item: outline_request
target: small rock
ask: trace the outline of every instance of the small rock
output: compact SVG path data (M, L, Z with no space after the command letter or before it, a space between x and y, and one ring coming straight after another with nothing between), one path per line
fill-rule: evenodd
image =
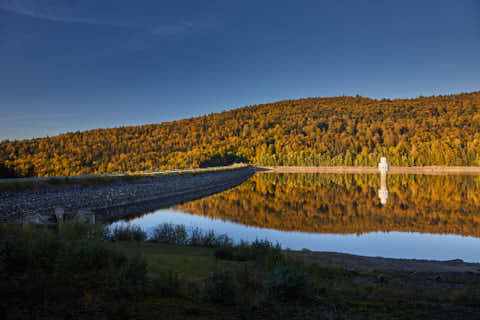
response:
M384 274L380 274L376 276L376 282L383 283L385 281L385 277Z
M34 215L25 216L23 219L23 223L25 224L42 225L48 223L48 217L40 215L41 214L32 214Z
M459 263L463 263L464 261L461 259L454 259L452 260L448 260L447 262Z

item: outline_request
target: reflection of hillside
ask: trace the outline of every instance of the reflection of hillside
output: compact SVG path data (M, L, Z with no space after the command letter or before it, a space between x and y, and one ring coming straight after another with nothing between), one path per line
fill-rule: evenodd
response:
M382 207L377 196L380 178L376 175L332 175L310 174L257 174L239 187L220 194L174 207L180 211L222 219L247 225L284 230L295 230L307 232L334 233L362 233L376 231L400 231L434 233L448 233L475 236L480 236L480 178L472 176L443 176L397 175L389 177L388 185L390 193L388 204Z

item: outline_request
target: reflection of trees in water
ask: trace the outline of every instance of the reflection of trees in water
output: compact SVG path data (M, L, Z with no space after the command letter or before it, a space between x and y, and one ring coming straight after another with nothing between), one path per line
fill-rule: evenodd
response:
M382 206L378 197L379 179L378 175L336 175L314 174L257 174L239 187L213 196L177 206L176 209L195 214L217 218L249 225L284 230L295 230L307 232L336 233L362 233L376 231L398 231L459 234L463 235L480 236L480 177L472 176L434 176L412 175L390 175L388 183L389 195L388 203Z

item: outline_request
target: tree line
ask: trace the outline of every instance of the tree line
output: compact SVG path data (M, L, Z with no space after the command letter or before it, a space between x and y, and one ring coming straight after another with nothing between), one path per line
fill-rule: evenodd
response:
M0 142L0 176L47 176L88 174L154 170L222 165L243 161L263 165L306 165L310 166L329 165L346 165L375 166L380 156L387 156L391 164L404 166L447 165L480 166L480 92L453 95L424 97L412 99L374 99L359 97L309 98L249 106L225 112L158 124L72 132L52 137Z

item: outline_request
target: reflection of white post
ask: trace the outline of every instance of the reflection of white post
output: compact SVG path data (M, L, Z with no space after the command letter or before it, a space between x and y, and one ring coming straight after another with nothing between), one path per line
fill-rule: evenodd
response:
M378 194L381 204L384 205L386 204L389 196L389 192L387 188L387 174L389 169L389 165L387 161L386 157L381 157L380 162L378 166L380 172L381 188L379 189Z
M387 188L387 174L382 172L380 176L381 184L381 188L379 189L378 194L381 204L384 205L386 204L389 197L389 192Z

